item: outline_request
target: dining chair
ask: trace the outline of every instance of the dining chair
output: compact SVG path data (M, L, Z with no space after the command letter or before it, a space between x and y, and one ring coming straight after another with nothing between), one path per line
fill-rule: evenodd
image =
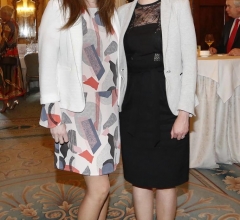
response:
M26 67L26 76L27 88L25 89L29 89L28 92L30 89L30 82L37 81L39 81L39 68L38 53L28 53L24 56L24 60Z

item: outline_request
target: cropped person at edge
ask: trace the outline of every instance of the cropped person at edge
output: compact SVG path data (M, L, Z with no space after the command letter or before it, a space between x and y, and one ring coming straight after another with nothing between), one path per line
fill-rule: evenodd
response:
M217 48L211 47L209 49L211 54L217 54L226 53L231 56L240 56L240 0L226 0L226 11L231 18L224 26L220 44ZM235 31L236 35L234 35L234 39L230 40L232 35L234 31L234 29L236 29Z

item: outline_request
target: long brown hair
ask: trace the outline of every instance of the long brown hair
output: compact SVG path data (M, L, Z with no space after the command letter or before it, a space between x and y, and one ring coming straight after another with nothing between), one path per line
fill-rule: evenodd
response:
M63 29L66 29L72 26L77 20L80 16L80 15L86 11L87 11L87 6L85 2L85 0L62 0L62 6L63 12L66 16L66 11L69 10L69 14L70 14L69 18L67 22L63 27ZM111 19L114 13L115 5L115 0L97 0L97 4L99 11L99 15L102 22L105 25L107 33L113 33L113 27L111 23Z

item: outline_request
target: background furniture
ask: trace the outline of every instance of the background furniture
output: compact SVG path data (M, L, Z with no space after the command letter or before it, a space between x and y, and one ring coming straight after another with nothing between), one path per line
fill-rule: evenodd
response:
M24 56L24 60L26 67L26 81L27 89L31 88L30 87L30 82L31 82L39 81L39 66L38 57L38 53L28 53Z
M225 13L226 0L190 0L192 8L193 15L195 28L197 37L197 45L201 45L202 49L208 49L208 47L204 39L206 34L213 34L215 41L213 45L211 45L215 47L218 45L220 41L223 28L224 25L229 18L226 12Z
M217 163L231 164L240 162L240 137L239 133L240 127L240 56L234 57L225 55L223 56L214 55L207 58L198 58L198 67L197 88L196 92L199 100L199 104L196 109L196 117L191 118L190 139L190 168L214 168L218 167Z

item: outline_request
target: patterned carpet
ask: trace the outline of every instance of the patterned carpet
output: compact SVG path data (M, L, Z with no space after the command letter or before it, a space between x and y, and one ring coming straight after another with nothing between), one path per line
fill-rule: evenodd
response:
M0 214L0 220L11 220L47 219L58 220L75 220L77 213L78 207L84 195L85 186L82 176L63 171L56 171L53 166L53 141L47 130L38 125L38 117L41 108L38 103L39 95L40 94L36 93L22 100L19 106L13 111L0 115ZM178 207L176 220L240 220L240 164L233 165L220 165L220 168L214 170L192 169L189 174L191 180L187 183L178 187ZM107 220L134 220L135 218L131 195L132 188L130 184L123 179L122 163L117 167L117 171L110 175L111 189L111 197Z

